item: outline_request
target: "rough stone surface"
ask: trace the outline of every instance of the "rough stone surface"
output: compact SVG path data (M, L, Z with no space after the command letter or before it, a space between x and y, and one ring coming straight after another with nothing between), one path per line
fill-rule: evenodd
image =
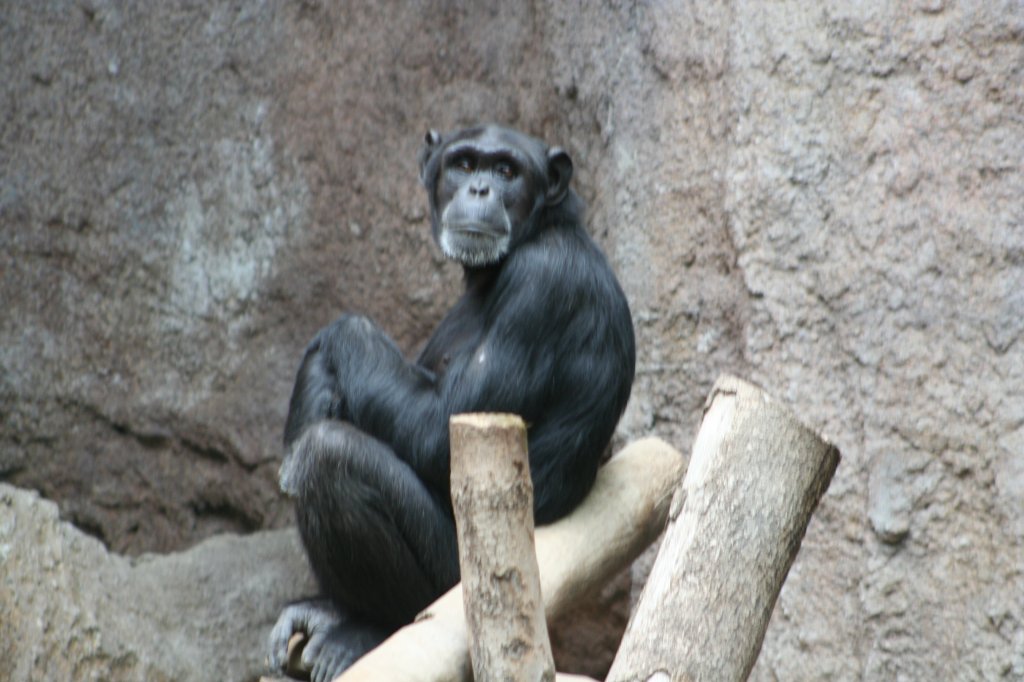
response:
M264 531L245 536L221 535L180 553L131 559L108 553L100 542L58 519L57 506L33 493L0 483L0 613L0 658L3 662L3 680L255 680L263 670L262 659L252 654L261 648L283 604L302 591L310 595L314 587L301 555L297 534L290 530Z
M1005 1L607 3L283 2L145 3L43 0L5 5L0 25L0 477L59 502L62 515L126 554L179 549L216 533L282 526L291 518L275 487L280 432L295 365L310 334L345 307L370 313L412 352L457 293L458 274L431 246L413 157L423 131L485 119L509 123L566 146L577 162L577 186L590 206L589 228L610 256L633 306L640 352L637 383L619 438L656 434L688 449L711 382L726 370L756 381L834 439L845 456L782 592L753 679L1024 679L1024 5Z

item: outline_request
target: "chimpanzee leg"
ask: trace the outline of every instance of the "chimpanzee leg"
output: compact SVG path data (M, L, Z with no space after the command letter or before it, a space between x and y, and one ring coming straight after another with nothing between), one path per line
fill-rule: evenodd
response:
M298 524L311 564L325 595L355 613L384 625L398 626L408 623L421 610L458 580L458 558L454 523L445 505L428 490L409 466L400 460L389 447L346 423L325 420L308 428L296 444L292 455Z
M298 630L310 636L302 659L313 668L313 680L332 678L414 616L458 580L458 559L454 524L445 505L428 490L408 465L401 461L389 447L346 423L326 420L308 427L289 453L281 469L282 488L295 495L298 525L310 562L326 599L311 600L286 607L269 639L271 667L282 666L289 637Z
M390 381L428 382L422 370L408 366L395 345L369 319L346 314L320 331L309 345L297 375L285 431L286 452L280 471L280 489L296 499L298 525L310 562L321 588L322 598L292 604L283 611L270 636L270 666L279 670L287 658L287 642L294 632L304 632L308 638L302 661L312 667L313 680L330 679L406 622L459 579L455 532L445 491L433 491L385 444L348 423L349 397L345 385L350 379L358 391L370 384L368 377L352 376L368 366L390 377Z

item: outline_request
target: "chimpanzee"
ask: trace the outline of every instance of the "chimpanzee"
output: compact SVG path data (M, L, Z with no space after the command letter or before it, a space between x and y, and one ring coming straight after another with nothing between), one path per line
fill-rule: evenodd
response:
M456 413L486 411L519 413L528 425L528 442L537 524L550 523L571 511L592 487L600 460L626 404L634 375L635 345L628 303L607 261L583 228L583 203L569 185L574 167L567 152L511 129L483 125L443 135L429 131L419 158L421 180L429 195L433 237L444 254L464 267L465 292L439 325L415 362L407 361L393 342L369 319L348 313L318 332L307 348L296 378L284 434L286 453L280 472L280 488L295 498L299 531L323 597L287 606L270 636L270 663L275 669L284 666L288 638L300 630L309 636L303 655L316 682L332 678L459 581L459 567L449 485L449 417Z

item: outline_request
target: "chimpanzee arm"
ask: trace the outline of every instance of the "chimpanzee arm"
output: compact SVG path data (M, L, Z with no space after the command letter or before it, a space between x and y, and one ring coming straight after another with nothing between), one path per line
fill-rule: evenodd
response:
M518 340L507 337L495 342L484 341L474 353L453 357L443 378L439 382L396 381L394 374L374 370L364 365L351 367L350 384L359 387L349 393L352 422L363 430L390 444L398 455L410 465L420 477L437 490L447 490L449 478L449 436L448 423L450 415L468 411L503 411L519 413L529 420L525 413L525 397L543 395L543 388L534 376L526 376L522 367L516 366L532 351Z
M468 358L455 356L443 382L439 383L430 371L406 360L392 340L367 317L346 314L318 332L310 343L296 377L285 430L286 449L310 426L324 419L345 420L369 435L386 443L424 480L436 490L446 490L448 485L448 418L453 410L490 409L515 409L518 404L505 400L482 400L480 396L499 395L475 373L469 378L475 385L469 391L462 380ZM516 347L499 354L513 358L527 352ZM533 389L519 385L518 391Z

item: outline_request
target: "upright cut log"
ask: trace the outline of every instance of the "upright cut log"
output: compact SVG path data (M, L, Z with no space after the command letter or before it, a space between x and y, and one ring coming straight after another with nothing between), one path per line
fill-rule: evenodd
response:
M520 416L505 414L464 414L451 417L451 492L456 523L465 614L469 630L472 667L475 682L549 682L554 679L554 666L546 624L534 544L533 491L528 458L526 428Z
M839 462L839 450L806 427L759 388L732 377L720 377L708 399L685 479L673 502L669 526L649 578L607 678L608 682L685 680L689 682L745 680L755 662L781 585L796 555L808 523Z

